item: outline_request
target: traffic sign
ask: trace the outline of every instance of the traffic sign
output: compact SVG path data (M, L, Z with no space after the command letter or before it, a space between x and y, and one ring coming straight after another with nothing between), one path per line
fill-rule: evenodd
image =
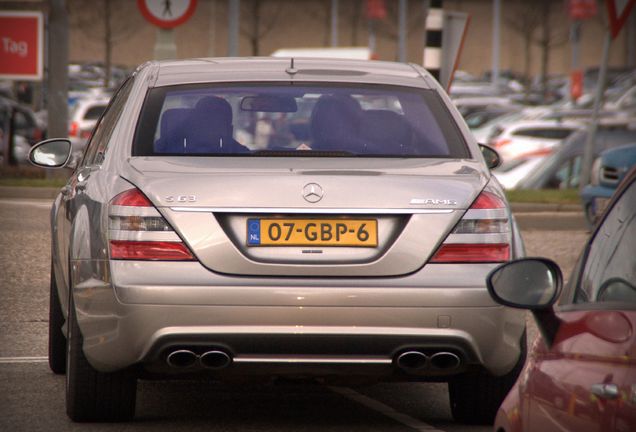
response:
M196 8L197 0L137 0L138 7L146 20L159 27L165 29L171 29L185 23L193 14Z
M568 5L568 11L571 19L576 20L584 20L589 19L597 15L597 5L596 0L569 0Z
M11 11L0 11L0 79L6 79L32 81L42 80L43 64L43 18L41 12Z
M616 38L629 16L631 11L636 3L636 0L606 0L606 4L610 23L611 37Z

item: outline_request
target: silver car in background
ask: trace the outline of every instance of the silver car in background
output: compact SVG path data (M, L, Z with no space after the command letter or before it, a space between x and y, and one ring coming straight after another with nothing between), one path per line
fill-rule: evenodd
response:
M497 163L497 153L476 144L463 120L437 82L420 66L385 62L273 58L267 59L205 59L153 62L142 65L118 90L92 134L81 163L69 162L69 140L49 140L35 146L29 157L34 164L51 167L69 166L75 170L53 205L50 334L50 367L67 376L67 413L74 421L116 421L134 417L136 382L141 378L197 375L229 380L249 376L296 376L379 381L448 381L452 413L459 422L489 422L522 368L526 351L524 314L493 303L485 287L485 276L500 263L523 256L523 245L501 188L488 169Z

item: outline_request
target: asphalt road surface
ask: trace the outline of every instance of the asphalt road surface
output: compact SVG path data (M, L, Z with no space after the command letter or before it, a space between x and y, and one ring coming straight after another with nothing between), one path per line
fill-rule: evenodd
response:
M46 363L48 320L48 293L50 254L50 238L48 220L50 201L0 199L0 431L146 431L277 431L405 432L410 431L490 431L492 427L474 427L454 423L451 417L445 384L380 384L355 388L327 386L314 382L281 382L234 385L191 381L164 381L140 382L135 422L123 424L74 424L65 416L64 377L51 374ZM546 213L541 215L519 216L529 255L544 255L556 260L567 274L572 267L587 235L577 214L566 216ZM537 331L530 330L529 334L532 339Z

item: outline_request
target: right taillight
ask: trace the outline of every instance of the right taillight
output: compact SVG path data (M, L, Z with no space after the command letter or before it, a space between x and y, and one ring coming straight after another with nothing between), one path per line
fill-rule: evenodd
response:
M187 261L194 260L194 256L158 211L143 193L137 189L130 189L119 194L111 200L109 210L110 259L127 260L152 260Z
M503 198L488 190L484 190L478 197L431 259L430 263L489 263L504 262L510 259L511 228L506 206Z
M79 133L79 126L78 122L74 121L73 121L70 126L69 129L69 136L72 137L77 137Z
M512 143L513 142L509 139L498 139L493 141L493 147L498 148L499 148L503 147Z

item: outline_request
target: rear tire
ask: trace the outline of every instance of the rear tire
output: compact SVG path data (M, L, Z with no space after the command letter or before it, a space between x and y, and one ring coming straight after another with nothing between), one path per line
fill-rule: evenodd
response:
M137 379L133 372L129 369L110 373L99 372L92 367L86 358L82 349L83 339L76 318L75 308L71 299L69 307L69 327L67 363L66 398L67 415L75 422L111 422L128 421L133 419L135 412Z
M53 263L51 263L50 280L50 294L49 317L48 361L51 371L56 374L64 374L66 371L66 355L67 349L66 342L66 338L62 330L64 322L64 318L59 299L56 282Z
M527 351L526 332L524 331L520 343L520 357L514 368L508 373L502 376L494 376L484 371L467 373L453 378L448 382L450 404L453 417L456 421L466 424L492 424L494 420L499 407L517 379L525 363Z

